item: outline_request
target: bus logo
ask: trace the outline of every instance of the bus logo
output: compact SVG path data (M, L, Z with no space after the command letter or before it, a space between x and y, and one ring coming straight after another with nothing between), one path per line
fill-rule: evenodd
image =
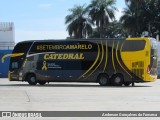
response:
M8 118L12 117L11 114L11 112L2 112L2 117Z
M47 69L47 64L45 60L43 63L43 65L42 70L45 71L47 71L48 67Z

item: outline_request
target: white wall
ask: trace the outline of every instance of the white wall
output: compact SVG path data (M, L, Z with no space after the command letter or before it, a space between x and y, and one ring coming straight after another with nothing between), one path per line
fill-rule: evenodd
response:
M0 49L2 50L9 49L13 49L13 47L15 44L15 39L14 24L12 23L4 22L0 22Z

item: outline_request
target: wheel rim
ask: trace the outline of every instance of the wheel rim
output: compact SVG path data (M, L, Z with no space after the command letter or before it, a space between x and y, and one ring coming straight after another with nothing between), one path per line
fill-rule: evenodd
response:
M121 78L120 77L116 77L115 79L115 83L120 83L121 82Z
M103 77L100 79L100 80L102 84L107 84L107 78Z
M34 83L36 81L35 78L36 77L31 77L30 81Z

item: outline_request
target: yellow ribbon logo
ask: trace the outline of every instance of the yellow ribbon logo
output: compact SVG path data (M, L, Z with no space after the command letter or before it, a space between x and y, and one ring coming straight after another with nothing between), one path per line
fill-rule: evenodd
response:
M47 69L47 64L45 60L43 63L43 65L42 70L46 71Z

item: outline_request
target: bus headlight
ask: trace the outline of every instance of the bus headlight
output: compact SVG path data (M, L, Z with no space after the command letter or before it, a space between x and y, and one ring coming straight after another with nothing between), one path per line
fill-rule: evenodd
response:
M21 72L19 72L19 76L22 76L24 74Z

